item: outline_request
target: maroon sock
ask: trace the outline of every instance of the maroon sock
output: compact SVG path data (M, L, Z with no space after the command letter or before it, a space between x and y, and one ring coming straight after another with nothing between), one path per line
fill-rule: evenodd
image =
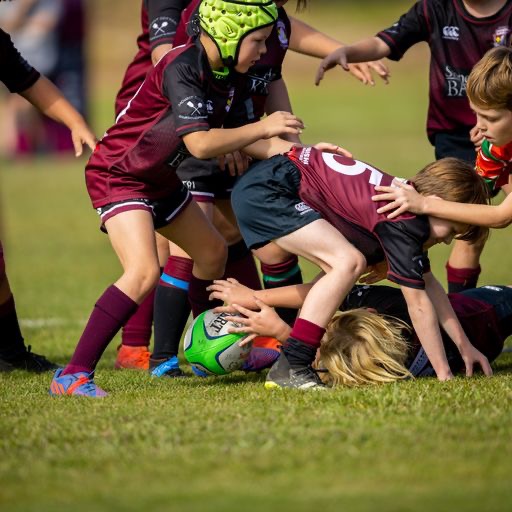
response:
M454 268L447 263L446 265L448 288L449 293L458 293L468 289L472 289L476 287L481 270L480 264L477 268Z
M293 338L315 348L319 347L323 336L326 330L326 329L315 324L305 319L297 318L290 334L290 338Z
M122 332L122 344L127 346L138 347L149 347L152 331L155 292L154 288L139 306L123 327Z
M64 368L62 375L79 372L92 372L109 343L134 312L137 306L134 301L112 284L97 301L69 364Z
M244 285L252 289L257 290L261 290L261 283L255 262L251 252L247 247L243 240L228 247L228 255L224 278L231 277L236 279Z
M14 359L25 353L26 349L19 325L18 319L16 311L14 297L11 295L7 301L0 305L0 339L2 340L0 346L0 358L8 360L10 359Z
M189 285L188 297L192 310L193 317L195 318L200 314L205 311L222 305L222 301L216 300L209 301L209 296L210 292L205 289L214 282L211 280L203 280L192 275Z

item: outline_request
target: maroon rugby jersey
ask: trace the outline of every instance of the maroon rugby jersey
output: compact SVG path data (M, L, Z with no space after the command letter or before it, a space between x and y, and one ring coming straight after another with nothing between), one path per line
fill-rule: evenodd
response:
M388 268L388 279L403 286L424 289L423 273L429 270L429 263L424 251L423 246L430 236L430 225L427 217L407 213L391 220L384 214L377 213L378 205L371 200L371 196L375 194L374 185L390 186L394 177L379 170L366 163L330 153L324 153L312 147L296 147L286 155L298 168L301 174L300 195L304 202L316 210L345 236L366 258L368 265L387 259Z
M120 90L117 95L115 103L115 114L118 115L138 89L152 65L151 52L161 44L173 44L176 31L183 9L189 4L190 0L143 0L141 10L141 23L142 31L137 40L138 52L126 70Z
M11 93L19 93L31 87L38 80L40 76L39 72L32 67L21 55L12 42L8 33L0 29L0 81L3 82Z
M118 117L116 123L99 142L86 167L86 179L88 190L95 208L117 201L136 198L158 199L164 197L174 190L179 182L174 169L189 155L181 137L189 133L208 130L212 128L229 127L240 122L237 117L245 115L242 105L235 97L235 90L244 77L235 73L229 78L218 78L214 76L208 64L207 58L201 45L192 44L174 49L167 53L156 66L152 67L141 87Z
M508 1L502 9L492 16L484 18L476 18L468 13L461 0L420 0L393 25L377 34L391 49L389 59L400 60L405 52L416 43L426 41L431 49L429 105L427 124L427 130L430 140L437 132L448 132L458 130L469 130L476 124L476 119L470 108L466 96L466 84L471 69L489 49L499 45L510 45L512 29L512 1Z

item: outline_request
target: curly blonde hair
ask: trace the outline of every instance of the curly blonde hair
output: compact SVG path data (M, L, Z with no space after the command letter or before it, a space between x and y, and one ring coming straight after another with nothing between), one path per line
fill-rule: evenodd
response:
M336 314L329 324L321 344L319 354L318 366L326 369L327 373L321 374L324 381L334 386L338 385L353 386L392 382L396 380L413 377L404 365L407 356L408 346L403 334L404 329L410 330L409 326L400 320L390 317L384 317L361 308Z

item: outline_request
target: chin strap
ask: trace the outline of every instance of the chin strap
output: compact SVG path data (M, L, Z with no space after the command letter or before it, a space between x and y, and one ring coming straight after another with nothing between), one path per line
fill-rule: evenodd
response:
M224 67L220 70L212 70L214 75L216 78L225 79L229 76L230 72L230 70L228 67Z

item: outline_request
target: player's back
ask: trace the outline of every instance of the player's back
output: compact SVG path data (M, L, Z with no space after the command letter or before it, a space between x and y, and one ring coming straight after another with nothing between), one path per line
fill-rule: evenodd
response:
M329 210L349 221L371 232L379 222L388 221L386 215L376 213L380 203L373 202L371 198L375 193L375 185L391 186L395 177L384 172L364 162L331 153L324 153L312 147L304 148L295 148L289 155L299 168L302 176L300 193L303 200L314 208L323 213ZM411 213L396 219L398 220L414 217Z

